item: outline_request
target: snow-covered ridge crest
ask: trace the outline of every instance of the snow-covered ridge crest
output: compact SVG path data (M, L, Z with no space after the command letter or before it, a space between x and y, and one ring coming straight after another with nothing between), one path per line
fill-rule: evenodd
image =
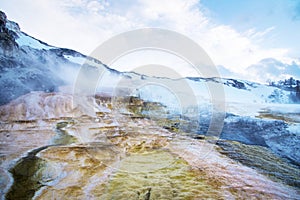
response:
M55 48L57 48L48 44L37 39L21 31L20 27L19 26L16 22L10 21L8 20L6 24L6 27L17 34L17 38L16 41L19 46L28 46L32 48L40 50L44 49L47 50Z

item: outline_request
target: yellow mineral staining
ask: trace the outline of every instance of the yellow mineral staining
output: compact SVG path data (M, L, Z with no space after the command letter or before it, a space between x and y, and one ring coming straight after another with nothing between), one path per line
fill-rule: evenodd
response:
M7 152L1 164L3 171L8 170L9 163L30 149L36 149L34 159L25 162L21 160L10 170L15 170L13 175L24 174L19 179L14 177L15 182L7 195L8 199L26 199L92 199L140 199L145 200L168 199L173 200L182 199L296 199L300 196L295 190L277 182L272 181L249 167L244 166L218 152L223 151L205 139L213 140L216 138L192 137L181 129L182 125L187 129L193 126L188 122L176 117L172 119L167 118L164 108L161 104L145 102L135 97L121 97L113 100L108 97L96 97L96 102L101 106L108 107L92 115L85 113L83 107L70 108L70 95L62 95L35 93L32 99L37 95L38 109L34 109L32 105L27 107L25 101L19 100L0 109L0 114L9 111L5 116L7 120L3 125L4 129L0 133L7 148ZM20 121L16 124L16 120L27 120L26 115L27 110L33 116L38 112L34 121ZM18 193L16 189L20 186L24 187ZM63 104L63 111L56 106ZM14 112L20 112L20 119ZM242 145L241 151L246 151ZM25 145L23 148L15 147ZM31 130L35 131L30 135ZM25 173L24 168L28 169ZM54 146L46 146L50 144Z
M218 190L217 185L211 184L205 178L205 174L193 169L182 159L178 158L166 151L155 150L153 151L132 154L121 161L119 167L107 183L95 188L92 192L93 196L97 196L101 199L199 199L203 198L222 199L222 195Z
M266 110L259 112L258 118L264 118L271 119L280 120L284 121L288 123L300 123L300 114L292 113L283 113L285 114L278 112L272 112L269 110Z
M87 146L61 147L52 147L40 153L41 158L42 157L50 163L55 166L60 166L56 168L61 172L61 176L57 178L59 182L53 186L49 187L41 191L37 198L38 199L47 199L50 197L54 197L58 199L63 199L67 197L73 199L84 199L88 198L85 193L85 188L94 180L105 176L104 171L111 165L118 160L118 153L113 146L100 144L94 144L88 147ZM97 181L95 184L102 183Z

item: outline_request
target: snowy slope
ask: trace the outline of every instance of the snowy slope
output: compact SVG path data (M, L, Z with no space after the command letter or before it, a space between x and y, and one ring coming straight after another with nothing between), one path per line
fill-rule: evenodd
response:
M9 30L13 31L16 33L17 37L16 41L17 43L20 47L24 46L28 46L35 49L41 50L43 49L48 50L54 48L56 47L54 47L49 45L28 35L20 30L19 25L16 23L11 21L7 21L6 26Z
M152 101L158 101L171 108L178 106L185 107L202 105L206 103L210 105L213 101L213 93L217 93L218 91L211 90L208 88L218 88L224 91L224 98L217 100L225 103L228 112L240 115L253 116L257 115L259 111L268 107L274 107L274 105L288 104L292 107L297 107L299 104L294 104L290 98L290 92L266 85L240 80L213 78L192 78L178 79L174 80L166 78L149 77L144 75L139 75L135 73L125 73L124 75L131 77L122 82L122 78L118 79L123 84L114 84L114 87L123 87L132 88L131 90L135 95L140 97L145 100ZM196 101L188 101L192 98L196 98ZM180 97L184 97L181 100Z
M69 85L73 85L76 80L80 67L88 57L73 50L62 48L53 47L22 32L17 23L8 20L3 12L0 12L1 23L0 28L1 33L0 37L0 82L2 89L0 99L0 106L32 91L38 91L51 92L58 91L61 86ZM108 68L94 59L88 58L91 65L98 65L94 68L102 68L104 72Z

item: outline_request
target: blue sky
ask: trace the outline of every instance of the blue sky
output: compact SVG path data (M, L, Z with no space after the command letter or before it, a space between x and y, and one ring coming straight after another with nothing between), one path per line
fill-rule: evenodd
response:
M280 46L291 49L290 55L296 57L300 57L300 0L247 0L249 1L241 0L202 0L201 4L208 10L207 14L217 23L226 24L231 26L241 32L254 28L258 30L263 30L269 27L274 27L271 33L265 39L262 45L271 48Z
M1 9L7 14L8 18L19 23L23 31L39 39L55 46L71 48L88 55L103 42L117 34L139 28L150 27L164 28L182 33L197 42L207 53L215 64L219 66L226 75L261 82L267 81L260 74L267 74L270 79L280 79L292 76L300 78L300 0L171 0L121 0L117 1L103 0L1 0L0 5ZM155 58L140 52L134 59L127 59L112 66L122 71L125 65L134 67L138 65L145 65L152 61L158 61L167 57L162 55ZM187 71L180 61L170 65L181 65L177 67L183 72ZM279 69L281 74L272 75L272 66ZM271 59L275 62L264 62L263 59ZM293 70L288 70L289 66L293 66ZM148 63L142 63L146 59ZM261 65L273 65L264 67Z

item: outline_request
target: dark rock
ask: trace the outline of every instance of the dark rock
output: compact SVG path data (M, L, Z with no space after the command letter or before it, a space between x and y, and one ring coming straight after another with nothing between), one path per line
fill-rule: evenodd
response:
M1 10L0 12L0 55L2 54L5 56L13 56L18 47L18 45L15 41L16 37L17 39L17 34L11 30L9 30L6 26L7 22L7 18L5 14Z
M7 17L5 13L1 11L0 12L0 32L2 32L2 28L6 26Z
M273 153L269 148L253 145L245 145L237 142L227 141L222 140L215 143L221 148L220 153L224 154L233 159L238 161L244 165L251 167L264 174L274 180L283 182L288 185L298 188L300 188L299 166L294 165L290 163L286 160Z
M247 89L244 83L240 81L234 79L230 79L224 84L226 85L234 87L238 89L242 89L246 90Z
M220 138L223 139L241 142L241 143L249 145L257 145L270 148L273 152L280 156L288 159L292 162L300 166L300 159L299 154L300 150L299 145L300 140L300 136L289 132L287 129L287 125L284 121L278 120L269 120L256 118L235 116L231 116L232 120L225 122Z
M74 80L77 74L65 74L68 78L64 77L64 70L75 71L80 65L72 63L63 57L63 55L68 55L84 57L85 56L73 50L55 48L50 46L43 42L33 38L31 38L43 45L49 46L50 50L40 49L36 49L29 46L19 46L16 41L20 34L24 35L25 37L31 37L21 31L17 23L8 21L5 13L0 11L0 83L2 87L0 99L0 105L3 105L20 96L28 93L32 91L39 91L52 92L57 91L59 86L69 84L68 80L72 78L72 75Z

